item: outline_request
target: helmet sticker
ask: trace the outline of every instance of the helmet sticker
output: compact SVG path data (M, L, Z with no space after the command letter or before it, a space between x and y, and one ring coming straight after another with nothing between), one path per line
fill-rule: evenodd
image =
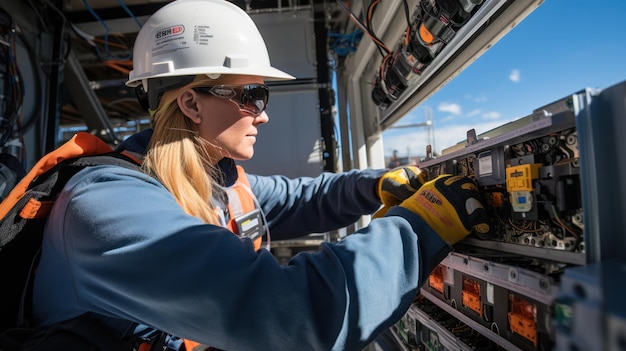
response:
M175 25L169 27L157 30L154 35L155 41L155 45L152 49L152 56L155 57L165 54L188 48L188 45L184 35L185 31L185 27L182 25Z
M183 25L176 25L157 31L155 35L155 39L161 39L172 35L181 34L183 33L185 29Z

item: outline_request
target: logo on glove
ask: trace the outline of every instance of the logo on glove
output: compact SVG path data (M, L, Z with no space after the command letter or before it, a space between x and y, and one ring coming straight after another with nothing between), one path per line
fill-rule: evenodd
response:
M436 195L436 194L431 191L427 189L421 192L421 195L430 202L437 205L441 205L443 203L442 202Z

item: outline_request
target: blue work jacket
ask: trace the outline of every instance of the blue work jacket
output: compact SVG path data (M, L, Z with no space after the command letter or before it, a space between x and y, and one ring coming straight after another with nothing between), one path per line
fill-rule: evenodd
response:
M421 218L404 208L394 207L387 214L338 242L321 244L318 252L301 252L282 266L266 248L255 251L249 239L239 237L221 226L203 224L199 219L185 213L170 193L155 179L137 170L105 165L89 167L81 171L67 183L53 208L45 230L40 264L34 279L33 312L38 327L47 327L89 312L102 319L116 333L136 323L225 350L360 350L397 321L407 310L433 267L449 252L450 248ZM247 175L252 190L265 214L272 240L286 239L346 227L382 205L375 192L376 183L384 171L367 169L291 179L282 176ZM151 135L150 129L130 138L118 148L143 153ZM233 160L225 159L219 163L226 186L236 178Z

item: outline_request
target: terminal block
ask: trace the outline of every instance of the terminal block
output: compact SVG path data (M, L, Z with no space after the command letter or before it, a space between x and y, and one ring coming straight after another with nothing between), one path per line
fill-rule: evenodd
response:
M533 180L538 179L539 173L539 168L543 165L539 164L524 164L506 168L506 188L509 193L512 211L521 213L530 212L533 208Z

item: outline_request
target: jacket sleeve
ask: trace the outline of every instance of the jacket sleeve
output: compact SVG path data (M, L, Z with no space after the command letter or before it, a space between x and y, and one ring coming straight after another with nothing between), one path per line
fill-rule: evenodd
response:
M326 172L316 177L303 177L291 179L284 176L267 176L247 175L253 192L259 201L268 222L273 239L283 239L332 230L344 227L357 221L362 215L371 214L380 207L381 203L375 191L376 183L385 170L368 170L353 170L342 173L332 173Z
M338 243L323 243L317 253L300 253L283 266L265 249L255 251L250 239L238 237L222 227L203 224L196 218L186 215L173 198L159 183L136 171L104 166L84 169L66 185L53 209L45 231L40 264L34 283L33 307L38 326L45 327L90 311L107 318L140 323L224 350L361 350L380 333L392 325L405 313L432 267L449 251L449 247L417 216L403 208L394 208L383 218L373 220L371 224Z

